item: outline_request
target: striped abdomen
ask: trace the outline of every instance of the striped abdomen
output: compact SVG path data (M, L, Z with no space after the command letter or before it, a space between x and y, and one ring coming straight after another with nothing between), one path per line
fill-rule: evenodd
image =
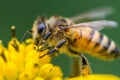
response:
M110 40L106 35L103 35L97 31L91 28L87 27L79 27L81 28L70 29L70 31L71 35L70 33L68 40L69 38L70 44L70 48L75 51L80 52L86 52L90 54L91 55L106 59L111 59L118 58L120 55L120 51L114 42L115 41Z

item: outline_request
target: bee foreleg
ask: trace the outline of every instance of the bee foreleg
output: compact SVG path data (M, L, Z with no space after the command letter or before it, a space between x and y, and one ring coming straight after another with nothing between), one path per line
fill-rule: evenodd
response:
M52 46L48 43L46 41L49 37L51 34L51 32L49 32L46 34L45 35L39 43L39 47L41 44L43 47L37 50L42 51L46 49L52 48Z
M41 45L41 44L46 42L46 41L49 37L51 34L51 32L49 32L46 34L45 35L42 39L40 43L39 41L39 45Z
M48 32L43 38L43 40L47 40L51 34L51 32Z
M21 37L20 43L23 42L26 37L28 37L28 35L34 31L30 30L27 30L29 31L26 31L22 38Z
M44 47L38 48L38 51L43 51L47 49L51 49L53 46L51 44L45 43L41 45Z

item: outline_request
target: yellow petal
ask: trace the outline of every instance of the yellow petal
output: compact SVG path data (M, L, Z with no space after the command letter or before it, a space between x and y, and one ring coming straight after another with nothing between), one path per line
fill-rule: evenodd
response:
M37 77L33 80L44 80L44 79L40 77Z
M59 67L58 66L54 66L51 64L46 64L42 66L39 71L39 75L45 79L51 79L55 77L62 77L62 73Z
M8 80L12 80L16 79L17 75L17 68L15 64L12 62L10 61L5 64L7 65L4 65L4 77L5 75Z
M19 80L32 80L32 75L28 72L23 72L19 74L18 79Z
M114 76L115 75L103 74L92 74L90 75L82 76L66 79L69 80L120 80L120 77Z
M55 77L50 80L65 80L61 77Z

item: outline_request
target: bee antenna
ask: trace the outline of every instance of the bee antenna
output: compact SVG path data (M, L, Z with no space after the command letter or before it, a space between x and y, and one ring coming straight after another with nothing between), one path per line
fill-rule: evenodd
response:
M41 19L44 23L46 19L46 16L41 16Z

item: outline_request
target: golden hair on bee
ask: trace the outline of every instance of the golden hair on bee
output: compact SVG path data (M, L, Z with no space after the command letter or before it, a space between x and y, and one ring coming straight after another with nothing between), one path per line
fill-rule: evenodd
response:
M108 8L100 8L102 9L92 10L84 14L75 16L70 18L68 18L60 16L53 16L48 19L44 18L43 19L39 17L39 18L36 19L33 25L32 31L33 39L35 40L35 44L37 45L39 44L41 39L42 39L47 43L49 43L54 46L58 43L58 44L60 43L61 45L62 41L65 41L64 45L61 48L59 52L61 53L65 53L70 52L68 53L74 54L77 52L78 55L82 53L87 53L93 56L95 56L102 59L109 59L107 60L115 59L120 57L120 51L118 47L113 40L112 40L105 35L98 31L104 28L113 28L117 26L117 24L115 21L105 20L96 20L88 22L79 23L75 24L77 22L78 22L83 19L91 19L100 18L100 19L105 17L108 14L112 13L112 9ZM45 36L48 35L49 35L49 38L47 39L43 39L44 35ZM93 14L99 14L94 16L93 15ZM49 33L51 34L48 34Z
M87 53L94 56L105 59L114 59L120 57L120 53L119 49L113 40L109 39L107 36L102 34L96 30L93 29L89 27L81 27L77 28L72 28L74 29L69 28L69 30L67 34L67 35L69 42L69 48L77 52ZM73 33L75 34L72 34Z

